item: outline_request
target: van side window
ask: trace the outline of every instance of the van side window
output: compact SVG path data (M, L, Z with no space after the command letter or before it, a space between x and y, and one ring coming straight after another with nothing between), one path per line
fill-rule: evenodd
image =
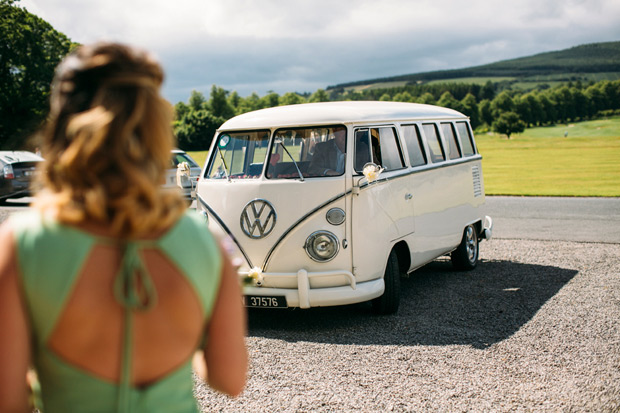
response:
M443 148L439 139L439 135L437 126L433 123L429 124L423 124L423 128L424 134L426 138L431 158L431 162L435 163L444 161L445 159Z
M387 170L392 170L399 169L404 167L404 162L402 154L395 130L393 127L384 127L380 128L371 128L371 137L373 153L373 161Z
M410 162L412 167L423 165L427 163L426 158L424 153L419 130L417 125L404 125L402 129L409 156Z
M461 157L460 151L458 145L455 131L452 123L441 123L443 133L446 140L448 144L448 148L449 152L448 155L449 159L457 159Z
M475 154L472 138L471 134L466 122L456 122L457 131L461 142L461 146L463 150L463 156L471 156Z

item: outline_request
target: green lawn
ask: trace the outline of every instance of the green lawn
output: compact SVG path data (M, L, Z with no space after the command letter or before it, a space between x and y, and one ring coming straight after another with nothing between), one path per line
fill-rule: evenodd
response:
M491 195L558 196L620 196L620 117L611 119L583 122L567 125L528 129L522 134L512 136L510 140L495 134L480 134L476 137L479 150L483 157L483 168L486 194Z
M527 129L523 134L513 135L510 140L496 134L477 134L476 138L479 150L483 157L482 161L486 195L544 196L589 196L620 197L620 117L610 119L583 122L567 125ZM208 150L189 153L201 166L204 165Z
M202 167L203 167L206 161L208 154L208 150L204 151L188 151L187 153Z

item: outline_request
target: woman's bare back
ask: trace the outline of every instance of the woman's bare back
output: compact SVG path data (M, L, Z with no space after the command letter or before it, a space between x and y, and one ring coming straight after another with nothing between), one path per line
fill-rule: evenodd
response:
M48 347L66 361L95 375L113 382L119 382L123 343L124 308L118 303L114 295L114 283L120 269L122 255L119 247L98 244L92 250L78 276L73 290L50 336ZM143 386L153 383L188 360L196 349L204 329L204 323L200 302L191 285L166 256L156 249L140 249L140 257L154 285L157 297L154 307L147 310L134 312L132 362L132 385Z

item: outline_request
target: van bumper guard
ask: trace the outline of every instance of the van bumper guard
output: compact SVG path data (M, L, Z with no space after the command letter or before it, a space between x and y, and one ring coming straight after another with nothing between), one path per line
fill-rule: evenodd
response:
M285 296L289 307L309 308L314 307L350 304L366 301L379 296L384 292L384 279L379 279L361 283L357 283L355 277L351 272L342 271L309 272L303 268L295 273L263 273L264 284L269 285L269 279L273 277L281 280L288 277L297 279L297 289L266 287L244 287L244 294L264 296ZM323 277L331 277L334 276L345 276L349 284L348 286L310 288L310 280Z

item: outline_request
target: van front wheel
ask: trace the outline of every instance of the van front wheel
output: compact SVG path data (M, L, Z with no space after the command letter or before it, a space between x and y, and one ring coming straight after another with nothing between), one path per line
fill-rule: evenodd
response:
M399 268L398 257L395 251L391 251L388 260L384 276L385 289L383 295L372 300L373 311L377 314L385 315L394 313L398 310L400 299L400 272Z
M452 252L451 257L453 267L458 270L465 271L474 269L477 265L479 254L479 242L477 233L474 225L470 225L465 228L462 240L460 244L455 251Z

